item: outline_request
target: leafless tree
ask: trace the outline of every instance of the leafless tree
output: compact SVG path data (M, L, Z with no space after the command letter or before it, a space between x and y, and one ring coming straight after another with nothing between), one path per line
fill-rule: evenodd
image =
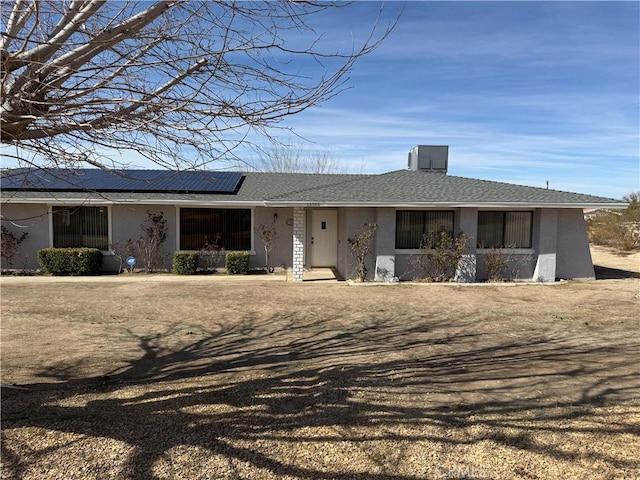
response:
M263 245L265 253L265 268L268 273L273 273L274 269L270 262L270 253L276 245L279 235L275 225L275 218L273 223L267 224L262 224L256 227L255 230L256 236L259 238Z
M258 162L253 167L260 171L269 172L294 173L316 173L320 174L329 173L345 173L345 169L336 158L328 152L315 150L306 150L300 145L290 145L282 143L274 143L268 148L260 150Z
M268 136L270 127L277 126L281 120L327 100L344 89L347 75L356 60L374 50L393 28L393 24L381 29L375 21L365 40L345 52L323 45L323 35L313 29L313 18L325 10L346 6L336 2L199 2L182 0L113 2L94 0L5 0L0 9L3 27L1 44L1 143L16 146L15 157L28 164L75 168L89 163L102 168L118 166L104 152L114 149L122 152L134 151L161 166L173 168L203 168L218 157L227 156L254 131ZM314 74L319 65L323 73Z
M347 239L353 258L353 264L356 275L356 280L362 282L366 281L368 269L367 268L367 259L372 249L374 241L374 236L378 226L376 223L366 223L362 225L362 230Z
M28 232L22 232L21 235L17 236L11 231L3 226L0 226L0 258L5 261L8 268L12 267L14 257L20 256L19 247L22 242L25 241L28 236Z

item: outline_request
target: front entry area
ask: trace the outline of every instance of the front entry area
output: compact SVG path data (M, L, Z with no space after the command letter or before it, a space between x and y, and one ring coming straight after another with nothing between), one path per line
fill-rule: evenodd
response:
M337 265L338 245L338 211L334 209L315 209L310 211L310 232L311 236L310 241L310 267L334 267Z

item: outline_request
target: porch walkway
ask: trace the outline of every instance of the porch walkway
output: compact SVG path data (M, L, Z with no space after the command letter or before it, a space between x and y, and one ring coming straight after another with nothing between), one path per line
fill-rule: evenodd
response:
M336 269L328 268L314 268L310 270L305 270L303 273L303 282L312 282L335 283L339 282L344 280ZM287 272L287 282L293 282L293 273L290 269Z

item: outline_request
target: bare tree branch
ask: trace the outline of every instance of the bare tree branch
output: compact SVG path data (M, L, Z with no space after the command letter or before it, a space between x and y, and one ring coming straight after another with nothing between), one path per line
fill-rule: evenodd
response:
M177 168L201 168L234 150L252 131L263 135L286 118L341 93L356 60L374 50L392 30L394 23L381 30L375 23L366 39L345 52L323 44L323 35L314 30L311 20L324 10L346 6L335 2L194 2L183 0L144 2L106 2L98 0L44 1L4 0L0 14L6 29L2 34L2 56L0 120L2 143L18 146L26 162L67 167L87 163L108 168L113 161L102 158L97 148L136 152L162 166Z

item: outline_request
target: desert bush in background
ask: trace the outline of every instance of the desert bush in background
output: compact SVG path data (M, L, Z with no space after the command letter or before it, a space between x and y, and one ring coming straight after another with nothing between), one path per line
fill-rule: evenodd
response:
M608 210L604 209L592 213L587 220L587 229L589 240L592 244L605 246L624 251L640 250L640 191L637 191L623 197L624 201L630 204L625 210Z

